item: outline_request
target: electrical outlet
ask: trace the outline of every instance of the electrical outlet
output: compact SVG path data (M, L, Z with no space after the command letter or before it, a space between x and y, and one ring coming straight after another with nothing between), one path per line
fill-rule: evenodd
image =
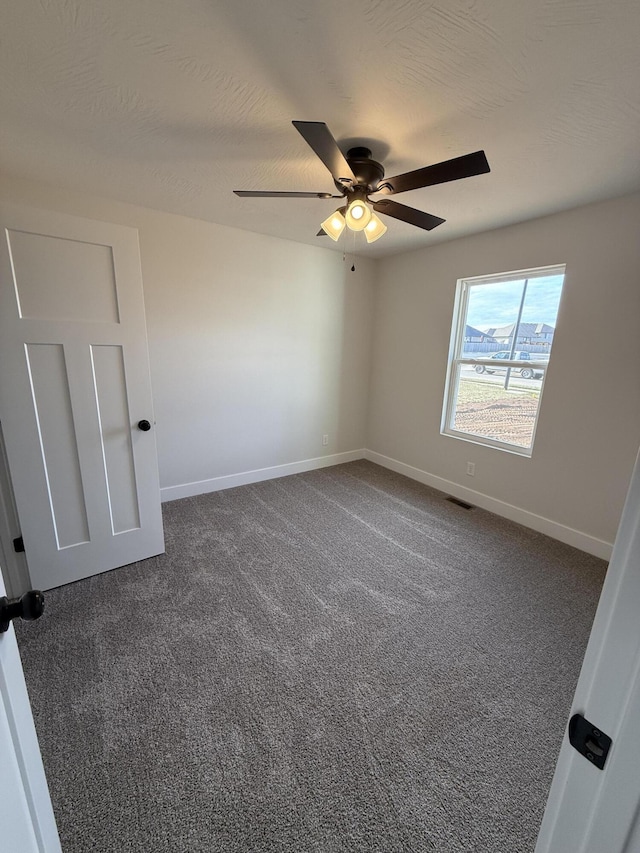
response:
M467 475L471 476L475 476L475 463L473 462L467 462L467 472L466 470Z
M329 442L329 438L328 434L324 434L322 437L322 444L323 446L327 446Z

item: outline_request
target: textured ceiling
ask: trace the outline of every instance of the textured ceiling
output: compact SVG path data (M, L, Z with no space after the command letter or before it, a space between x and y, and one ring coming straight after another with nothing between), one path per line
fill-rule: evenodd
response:
M357 234L356 250L375 258L640 189L640 4L635 0L275 0L0 0L0 167L2 171L158 209L331 248L337 245L314 234L337 202L312 199L239 199L232 189L334 191L330 175L291 124L291 120L325 121L339 142L367 143L390 176L484 148L492 173L395 196L396 200L446 218L446 223L429 233L387 218L388 233L371 247Z

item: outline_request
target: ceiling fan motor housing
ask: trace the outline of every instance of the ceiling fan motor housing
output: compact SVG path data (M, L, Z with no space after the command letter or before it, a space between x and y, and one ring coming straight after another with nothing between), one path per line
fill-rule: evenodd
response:
M347 186L335 180L336 187L341 191L360 190L366 194L374 192L378 184L384 177L384 169L382 165L372 159L372 154L371 150L365 147L356 147L348 150L346 159L357 181L354 187Z

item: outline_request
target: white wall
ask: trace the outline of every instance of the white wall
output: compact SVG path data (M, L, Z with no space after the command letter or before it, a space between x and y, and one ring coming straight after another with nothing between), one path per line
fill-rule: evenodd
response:
M640 438L640 195L633 195L508 227L383 260L379 265L374 326L368 447L376 453L428 474L424 481L476 490L476 502L586 547L590 544L570 535L576 530L596 540L589 549L598 552L598 541L613 543ZM561 263L567 263L565 286L531 459L439 435L456 282L459 278ZM473 480L465 474L467 460L477 463Z
M136 227L139 231L157 432L161 484L167 498L190 492L168 488L273 466L281 466L364 448L371 334L373 262L358 260L355 274L336 252L77 194L7 177L1 183L5 200ZM329 434L329 445L322 446L322 434Z

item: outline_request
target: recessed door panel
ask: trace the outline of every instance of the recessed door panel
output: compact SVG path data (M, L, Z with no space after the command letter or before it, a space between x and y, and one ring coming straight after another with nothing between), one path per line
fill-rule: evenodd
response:
M59 344L27 344L25 348L31 386L31 390L40 443L40 449L47 488L52 521L58 549L71 547L89 541L89 533L76 436L70 399L68 379L63 346Z
M122 346L91 346L95 393L99 417L102 447L112 532L116 534L139 528L140 523L131 432L132 427L127 398Z
M97 322L119 322L119 318L112 246L9 229L7 235L11 255L14 281L20 316L24 318Z

